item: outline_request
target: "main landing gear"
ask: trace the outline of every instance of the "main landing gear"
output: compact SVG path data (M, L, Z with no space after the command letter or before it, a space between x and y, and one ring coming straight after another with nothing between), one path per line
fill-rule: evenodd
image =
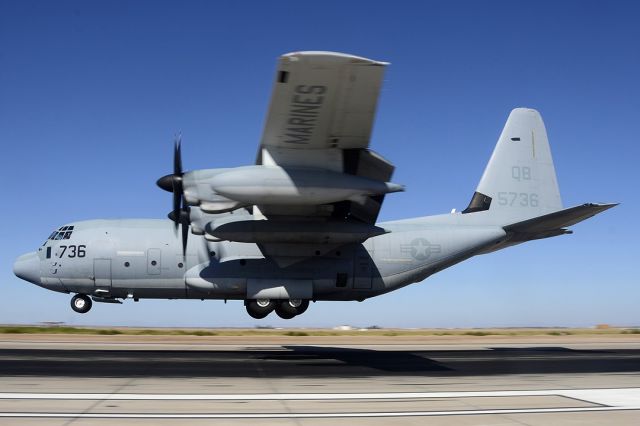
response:
M265 318L270 313L275 310L276 314L283 319L290 319L305 312L309 305L309 300L299 299L278 300L264 299L253 299L244 301L248 314L252 317L258 319Z
M84 314L90 310L92 306L92 301L88 296L81 294L77 294L72 297L70 304L72 309L76 312Z

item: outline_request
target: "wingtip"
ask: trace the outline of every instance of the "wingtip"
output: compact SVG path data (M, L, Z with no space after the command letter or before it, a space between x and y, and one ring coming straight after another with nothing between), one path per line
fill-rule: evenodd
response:
M619 202L613 203L603 203L599 202L597 203L588 203L591 205L601 207L607 209L615 207L619 205L620 204Z
M296 61L302 58L313 60L315 59L343 61L381 66L386 66L391 64L389 62L379 61L351 54L331 51L295 51L281 55L281 58L291 61Z
M621 203L607 203L595 202L591 202L589 203L585 203L584 206L589 207L596 209L598 213L606 211L619 205Z

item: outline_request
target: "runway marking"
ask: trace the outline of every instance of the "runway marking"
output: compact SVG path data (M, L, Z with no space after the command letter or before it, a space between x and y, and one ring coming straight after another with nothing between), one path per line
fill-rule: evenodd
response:
M250 401L283 400L299 401L312 400L364 400L387 399L461 398L470 397L497 397L560 396L588 401L596 404L622 407L631 406L635 407L640 406L640 388L604 388L602 389L573 389L502 391L466 391L444 392L405 392L383 393L275 393L253 394L156 394L122 393L22 393L18 392L6 393L0 393L0 399L51 400L172 400L217 401L240 400Z
M543 413L586 412L640 410L640 388L610 388L606 389L572 389L509 391L419 392L373 393L343 393L235 394L129 394L83 393L0 393L0 399L11 400L103 400L195 400L220 401L237 400L252 401L275 400L354 400L435 399L481 397L516 397L539 396L557 396L570 398L598 405L594 407L577 407L473 410L372 412L270 413L201 413L197 414L149 413L91 413L81 412L75 413L53 412L0 412L0 418L102 418L123 419L127 418L148 419L263 419L286 418L328 418L383 417L452 416L471 415Z
M408 417L441 416L482 415L549 413L587 412L640 410L640 406L635 407L597 407L563 408L512 409L469 410L447 411L417 411L395 412L370 412L320 413L266 413L244 414L157 414L135 413L40 413L18 412L0 412L0 418L84 418L139 419L263 419L286 418L341 418L376 417Z

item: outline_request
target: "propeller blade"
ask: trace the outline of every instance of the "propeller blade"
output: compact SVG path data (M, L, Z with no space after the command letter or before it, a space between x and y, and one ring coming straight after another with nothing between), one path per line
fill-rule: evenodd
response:
M177 176L182 177L182 172L181 149L181 136L179 136L175 141L174 154L174 175Z
M172 205L175 218L174 222L175 226L175 231L177 232L179 223L182 223L182 212L181 208L184 203L184 198L182 182L182 178L183 174L182 170L181 149L181 136L177 136L175 141L174 150L174 158L172 182L173 196L173 201Z
M183 258L187 259L186 258L186 252L188 239L190 219L190 207L186 205L186 201L182 195L181 199L180 214L179 219L181 223L182 227L182 240Z
M185 214L187 220L183 220L181 226L182 224L182 243L183 257L186 257L186 253L189 230L189 221L188 214Z
M173 174L166 175L158 179L156 183L160 188L168 192L177 192L181 195L183 191L182 184L183 171L182 171L181 148L181 137L177 137L175 141L174 149L173 168Z
M182 226L181 237L183 254L186 258L186 251L187 247L190 222L190 208L186 205L186 201L184 197L182 161L181 156L181 135L177 135L174 145L173 168L173 174L164 176L157 181L157 185L161 188L165 190L173 193L172 200L172 211L167 215L174 223L174 230L177 236L179 227Z
M173 205L172 203L173 210L172 210L175 229L177 233L178 224L180 223L181 215L180 204L181 206L181 200L182 196L180 192L179 192L174 189L173 194Z

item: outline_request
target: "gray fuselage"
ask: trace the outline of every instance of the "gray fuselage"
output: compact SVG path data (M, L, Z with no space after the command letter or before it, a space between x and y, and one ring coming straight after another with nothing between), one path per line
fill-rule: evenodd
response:
M436 272L482 252L497 248L507 235L501 226L489 224L482 220L483 214L464 215L458 213L378 224L390 232L370 239L362 244L345 245L286 267L278 266L274 261L264 257L257 244L207 241L203 236L191 236L185 256L171 220L149 219L96 220L71 223L74 229L68 239L48 239L37 253L40 277L32 282L54 291L85 294L113 298L126 298L271 299L296 298L314 300L361 300L385 293L422 280Z

